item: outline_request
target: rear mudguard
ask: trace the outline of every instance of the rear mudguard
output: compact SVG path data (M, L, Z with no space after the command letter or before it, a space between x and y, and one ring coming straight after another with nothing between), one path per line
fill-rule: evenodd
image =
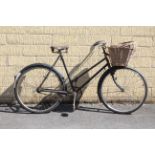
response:
M64 90L65 88L64 79L63 75L59 72L52 66L47 64L41 63L34 63L36 64L32 64L25 67L16 74L18 75L15 75L14 85L14 89L15 89L18 79L21 75L23 73L30 68L31 70L31 67L35 67L35 66L39 67L43 67L42 66L52 71L54 71L59 78L63 85Z

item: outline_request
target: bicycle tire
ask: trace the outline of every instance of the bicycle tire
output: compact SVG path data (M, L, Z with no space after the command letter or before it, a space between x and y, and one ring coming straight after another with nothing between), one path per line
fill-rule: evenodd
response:
M112 67L105 72L101 77L98 83L98 95L100 100L105 106L107 108L111 111L115 113L124 114L130 114L134 112L140 108L143 104L145 101L147 97L148 89L146 81L142 74L138 72L138 71L134 69L129 67L115 66L116 67ZM125 95L120 99L117 99L119 95L117 91L114 92L117 92L117 95L113 96L107 95L106 97L106 92L109 92L111 95L112 93L113 92L108 90L113 89L115 89L111 86L112 84L109 79L112 79L112 74L116 74L119 71L126 71L124 70L132 71L130 72L135 73L138 78L141 79L142 85L143 85L144 93L141 98L141 100L139 99L138 98L140 94L140 90L139 92L135 92L142 87L139 87L135 88L136 90L133 94L135 95L131 96L132 95L128 96L131 97L135 98L135 100L130 106L131 107L135 105L137 105L136 106L130 109L124 110L120 109L121 106L127 108L127 104L129 106L129 103L132 98L130 99L125 99ZM125 89L119 92L122 92L122 94L126 92L127 89L131 90L131 89L128 88L129 86L133 87L132 83L131 85L127 86L127 84L122 87L126 88L126 89L125 91ZM125 73L121 75L120 76L121 79ZM133 77L129 80L133 80L134 79ZM111 85L109 86L108 87L108 82ZM118 87L116 87L116 89L120 88ZM116 107L114 107L114 104L115 104ZM139 80L137 83L139 84ZM107 84L107 88L105 87ZM134 103L135 101L135 104L132 104ZM128 76L130 75L125 75ZM108 81L107 83L105 82ZM105 85L103 84L106 83ZM134 96L137 95L136 97ZM119 102L117 103L114 102ZM115 108L118 107L120 108ZM121 83L120 81L119 83ZM116 84L114 85L116 86ZM104 90L104 94L103 92ZM122 98L122 102L121 100ZM120 102L118 101L120 100ZM116 99L113 99L114 98ZM127 101L128 100L130 101ZM141 101L138 101L139 100Z

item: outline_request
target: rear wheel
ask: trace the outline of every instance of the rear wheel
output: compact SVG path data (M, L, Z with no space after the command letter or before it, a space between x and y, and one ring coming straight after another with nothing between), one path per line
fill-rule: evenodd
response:
M30 112L35 113L43 113L48 112L56 108L59 104L62 99L62 95L58 93L54 92L55 91L64 90L63 83L63 81L61 77L56 70L55 70L49 66L41 64L35 64L27 67L21 71L16 80L15 87L14 92L15 90L15 96L17 100L21 105L22 107ZM54 90L52 91L40 91L41 89L43 90L47 90L49 89Z
M101 101L108 109L114 112L119 113L125 114L134 112L135 111L141 107L145 100L147 96L147 84L144 78L139 72L134 69L127 67L113 67L107 71L101 78L98 85L98 94Z

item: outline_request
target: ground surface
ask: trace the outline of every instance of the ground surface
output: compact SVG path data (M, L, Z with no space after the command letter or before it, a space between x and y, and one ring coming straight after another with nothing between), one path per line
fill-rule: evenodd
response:
M3 104L0 108L0 128L23 129L51 129L49 128L64 129L68 128L71 129L77 128L92 129L97 128L97 129L101 128L105 129L112 128L116 129L121 128L121 129L130 128L136 129L137 128L155 128L155 104L149 105L145 105L137 111L135 112L131 115L124 115L114 114L108 111L102 105L102 110L100 105L81 104L80 108L81 109L74 112L71 112L71 108L68 106L63 106L55 112L51 112L46 114L30 114L21 109L17 112L12 111L9 107L5 106L3 108Z

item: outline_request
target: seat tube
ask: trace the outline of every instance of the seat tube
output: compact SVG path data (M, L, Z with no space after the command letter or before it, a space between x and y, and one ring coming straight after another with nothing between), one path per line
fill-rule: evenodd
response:
M72 83L69 73L67 68L63 57L61 51L60 53L60 57L62 61L64 67L68 78L73 91L75 91L75 90Z

